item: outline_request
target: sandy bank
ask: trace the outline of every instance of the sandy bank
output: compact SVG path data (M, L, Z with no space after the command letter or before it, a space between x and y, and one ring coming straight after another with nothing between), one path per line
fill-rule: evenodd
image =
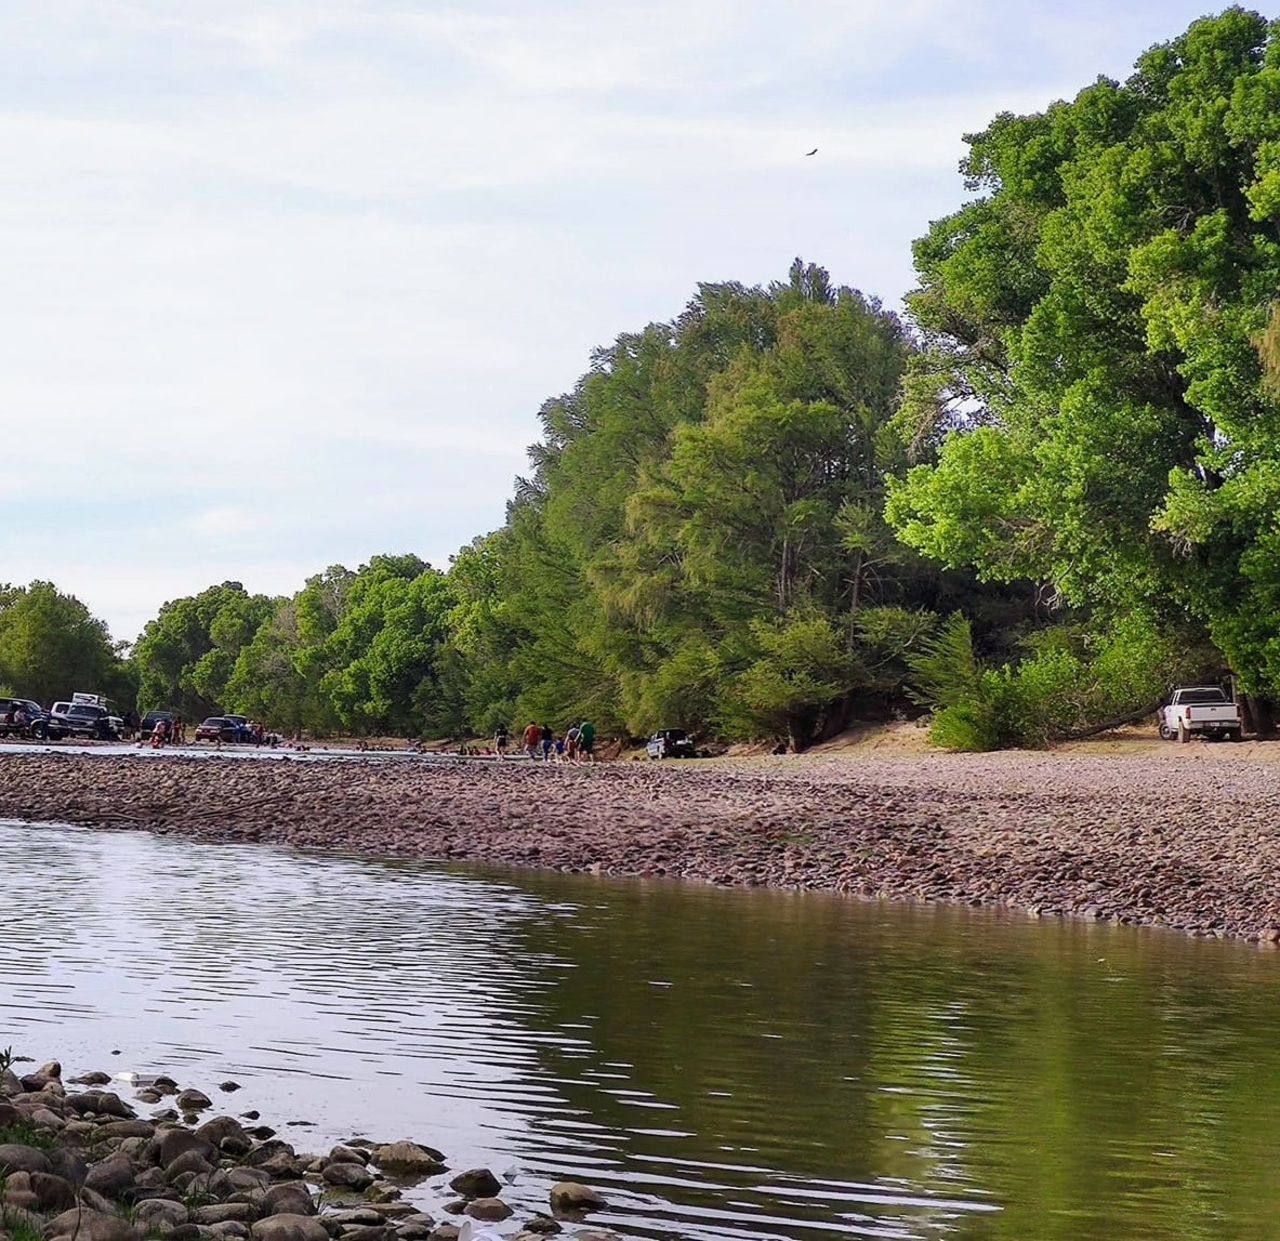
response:
M0 817L179 833L205 840L253 841L369 853L696 879L718 883L827 889L867 896L1001 905L1272 941L1280 936L1280 766L1266 759L1276 748L1196 746L1129 755L1082 753L785 758L742 764L619 764L576 768L517 763L365 762L230 762L166 758L0 754Z

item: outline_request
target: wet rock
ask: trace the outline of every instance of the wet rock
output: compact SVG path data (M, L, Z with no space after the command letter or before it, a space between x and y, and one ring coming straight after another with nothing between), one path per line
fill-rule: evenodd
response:
M177 1094L179 1089L178 1084L175 1080L170 1077L161 1075L154 1078L151 1083L150 1088L155 1090L163 1095L173 1095Z
M384 1223L377 1225L361 1225L344 1227L340 1235L344 1241L390 1241L397 1234Z
M379 1168L391 1175L401 1177L418 1175L423 1177L443 1170L445 1165L442 1152L408 1141L401 1141L380 1146L373 1151L372 1158Z
M99 1086L109 1084L111 1080L111 1075L101 1071L91 1071L71 1080L76 1084L92 1086Z
M210 1108L213 1104L209 1097L199 1090L193 1089L186 1089L177 1094L175 1101L176 1106L183 1112L196 1112Z
M487 1168L482 1167L464 1171L453 1177L449 1182L450 1187L457 1193L466 1198L496 1197L501 1191L501 1185L497 1177Z
M62 1066L58 1060L48 1062L36 1071L36 1076L45 1080L52 1079L60 1079L62 1074Z
M134 1119L137 1113L114 1092L104 1092L97 1097L97 1114L107 1116L112 1116L124 1119Z
M347 1188L357 1191L362 1191L374 1183L375 1177L359 1162L338 1161L325 1164L322 1173L323 1179L330 1185Z
M464 1213L472 1218L487 1222L499 1222L510 1217L513 1213L512 1208L500 1198L494 1197L482 1197L471 1200L467 1205Z
M285 1213L272 1215L253 1224L250 1231L255 1241L329 1241L329 1235L323 1224L312 1215L291 1214Z
M437 1225L430 1235L429 1241L458 1241L460 1230L457 1226L446 1223L442 1223Z
M47 1155L39 1149L24 1144L12 1143L0 1144L0 1174L15 1172L36 1172L49 1173L52 1169Z
M395 1186L385 1183L376 1183L366 1191L366 1196L370 1202L377 1204L381 1207L390 1204L402 1196L402 1191Z
M271 1175L260 1168L242 1167L236 1167L226 1170L227 1181L233 1190L247 1190L257 1188L266 1189L271 1183Z
M562 1225L550 1216L536 1215L523 1223L522 1229L527 1232L544 1235L555 1235L563 1230Z
M368 1152L344 1145L337 1145L332 1148L328 1156L329 1162L356 1162L364 1165L369 1162L370 1156Z
M219 1084L219 1090L223 1092L229 1093L237 1091L241 1088L240 1084L232 1080L228 1080Z
M552 1211L557 1214L578 1213L599 1209L607 1206L606 1200L596 1191L585 1185L570 1181L563 1181L553 1185L550 1191L550 1203Z
M333 1212L325 1217L340 1226L371 1226L383 1223L384 1217L371 1207L356 1207Z

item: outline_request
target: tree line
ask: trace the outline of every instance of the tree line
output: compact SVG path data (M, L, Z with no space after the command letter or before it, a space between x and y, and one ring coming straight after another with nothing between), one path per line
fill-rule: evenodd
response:
M105 684L143 709L165 705L192 716L236 709L281 729L458 738L534 721L593 718L604 732L633 737L670 725L727 738L784 738L798 749L860 720L929 708L937 741L964 749L1043 743L1149 707L1173 680L1235 677L1260 730L1271 728L1280 672L1280 36L1263 17L1236 7L1143 54L1125 83L1105 79L1033 116L1001 115L966 141L966 200L914 245L918 284L902 317L801 259L772 285L704 284L680 314L602 347L572 391L544 403L527 475L517 479L504 526L462 548L443 571L408 553L318 572L288 599L253 595L232 581L165 605L127 652L77 603L44 582L0 594L0 681L37 697Z

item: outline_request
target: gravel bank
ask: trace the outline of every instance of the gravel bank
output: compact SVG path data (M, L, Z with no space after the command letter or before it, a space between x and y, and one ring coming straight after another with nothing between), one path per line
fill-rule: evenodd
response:
M253 841L325 849L644 876L669 876L729 884L825 889L865 896L999 905L1273 942L1280 940L1280 768L1258 758L1263 748L1197 746L1132 756L1071 753L786 759L748 764L620 764L580 767L429 761L225 762L205 759L0 754L0 817L176 833L212 841Z

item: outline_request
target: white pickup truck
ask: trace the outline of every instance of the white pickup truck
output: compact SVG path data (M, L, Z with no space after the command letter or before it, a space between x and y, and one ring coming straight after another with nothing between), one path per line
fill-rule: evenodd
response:
M1219 686L1193 686L1175 688L1168 704L1159 711L1159 731L1162 739L1170 740L1176 737L1179 742L1186 743L1196 734L1212 740L1223 739L1237 741L1241 740L1243 726L1238 706Z

